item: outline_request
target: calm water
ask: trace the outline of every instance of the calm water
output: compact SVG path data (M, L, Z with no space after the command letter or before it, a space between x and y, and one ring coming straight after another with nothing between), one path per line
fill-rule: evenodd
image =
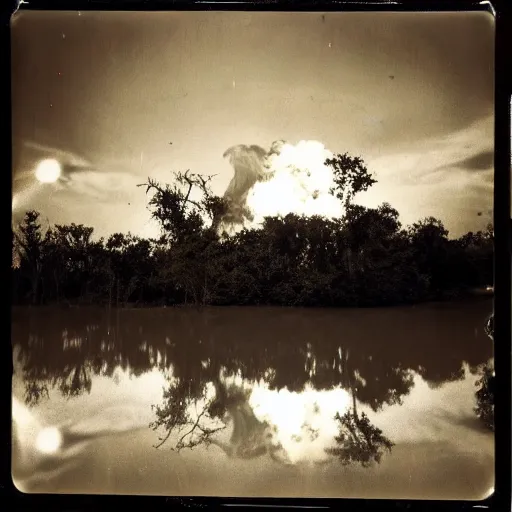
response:
M29 492L104 493L216 496L283 496L452 499L480 499L489 493L494 483L494 438L474 413L476 384L481 366L493 357L493 346L482 329L493 303L488 299L456 304L438 304L394 309L334 310L251 308L209 308L202 310L158 309L109 311L97 309L15 309L13 315L14 374L13 379L13 478L19 489Z

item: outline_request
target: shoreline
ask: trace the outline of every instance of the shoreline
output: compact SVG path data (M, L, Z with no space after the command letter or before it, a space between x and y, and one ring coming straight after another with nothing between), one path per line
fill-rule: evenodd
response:
M320 310L325 311L338 310L342 311L353 310L385 310L413 308L424 306L448 306L453 304L476 303L489 301L494 298L494 293L469 293L452 298L427 300L423 302L368 306L288 306L269 304L233 304L229 305L209 304L202 305L188 304L163 305L147 303L137 305L133 304L119 305L80 303L73 304L65 302L33 305L29 304L11 304L11 311L32 310L43 310L47 309L58 310L101 310L131 311L142 310L193 310L200 311L208 309L246 309L299 310Z

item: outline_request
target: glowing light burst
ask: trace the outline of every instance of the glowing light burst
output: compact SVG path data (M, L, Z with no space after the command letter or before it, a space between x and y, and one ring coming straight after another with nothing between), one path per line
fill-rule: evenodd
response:
M61 175L61 165L57 160L53 159L45 159L40 162L37 166L35 172L36 177L39 182L44 183L53 183L57 181Z
M38 435L36 441L36 447L41 453L48 454L56 453L59 449L62 443L62 436L60 432L57 428L53 427L47 427L42 430Z
M54 454L59 450L62 444L62 435L60 430L55 427L45 427L33 413L23 404L13 396L12 409L12 414L13 426L16 426L17 435L21 437L21 444L26 451L28 445L35 443L35 449L42 454Z
M253 388L249 402L259 420L266 421L276 428L275 439L283 447L292 463L305 462L321 462L328 459L325 449L332 446L334 437L338 434L338 426L334 418L337 412L344 414L350 406L350 397L347 391L340 388L336 388L326 391L318 391L308 386L301 393L291 392L285 389L278 391L260 385Z
M285 143L278 154L273 154L268 157L266 166L267 174L266 179L255 184L248 195L247 204L255 216L254 224L261 224L265 216L282 216L292 213L309 216L316 215L332 218L342 216L342 205L328 192L334 184L332 170L324 164L327 158L332 158L333 154L324 147L320 142L312 141L302 141L295 145Z

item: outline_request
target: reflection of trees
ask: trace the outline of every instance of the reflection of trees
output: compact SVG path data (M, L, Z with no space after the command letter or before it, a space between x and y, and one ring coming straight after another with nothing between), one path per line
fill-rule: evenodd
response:
M50 389L58 389L65 397L72 398L91 391L94 376L113 377L118 370L128 371L134 375L142 374L159 365L163 368L167 362L165 358L158 364L157 357L158 349L154 344L145 342L145 332L130 333L131 324L114 325L108 312L88 308L80 309L54 310L50 309L31 314L27 318L18 310L13 313L13 338L15 342L15 352L23 377L25 389L25 402L29 405L35 405L48 396Z
M389 405L402 404L403 398L409 394L414 385L413 374L411 370L398 367L395 368L383 369L381 373L375 373L379 376L377 381L374 380L373 385L381 385L380 393L376 393L371 386L358 386L356 391L358 400L370 406L374 411L378 411L384 404Z
M494 431L494 372L491 366L486 364L482 368L480 374L480 378L476 381L475 385L480 387L475 393L476 403L475 412L486 427L493 431Z
M222 449L229 457L247 459L260 457L268 454L272 459L284 463L290 462L281 444L273 442L274 434L278 429L257 418L248 402L250 392L235 385L227 385L219 379L214 381L215 395L208 399L206 385L199 394L193 391L185 384L171 384L164 394L163 404L154 408L157 418L151 425L154 430L162 427L165 433L156 447L160 447L174 435L172 449L178 451L184 448L193 448L201 444L214 445ZM335 418L339 425L339 433L335 440L338 446L326 450L327 453L336 457L344 464L359 463L364 467L368 467L374 462L379 463L385 450L390 452L394 444L383 435L382 431L371 424L366 414L358 415L354 392L352 409L341 416L338 412ZM228 442L222 441L215 435L232 422L232 433ZM310 428L309 434L313 440L317 433ZM303 429L307 430L307 425L303 425Z
M307 383L318 390L341 386L355 394L358 401L376 411L386 404L399 404L412 388L414 371L433 387L463 376L463 362L474 368L492 356L492 348L483 331L482 305L468 305L460 310L413 308L393 310L352 310L349 314L337 311L315 310L242 309L207 309L203 311L186 309L136 310L113 310L83 309L14 311L12 333L27 394L27 403L34 404L48 395L49 389L56 388L70 398L91 390L96 375L112 378L119 369L137 376L156 368L167 371L172 367L172 376L180 382L186 382L196 390L191 396L200 397L206 382L214 382L222 367L229 374L239 373L241 378L258 381L263 378L270 388L300 392Z
M226 385L217 377L211 388L206 385L199 390L191 388L187 383L172 383L165 391L162 405L153 406L157 419L149 426L155 430L162 428L165 433L155 448L159 448L173 436L173 444L171 449L179 451L185 448L193 448L202 444L206 446L214 445L222 449L229 457L246 459L255 458L268 454L275 460L284 461L282 447L272 443L272 431L270 425L257 419L252 409L248 404L249 392L235 385ZM222 441L216 434L225 429L231 421L233 427L229 442Z
M400 404L412 388L414 373L419 374L432 388L464 376L463 365L466 361L474 372L481 372L475 412L489 428L493 428L493 407L492 372L480 367L492 354L492 344L488 344L482 325L481 306L467 305L467 311L414 308L395 310L354 310L349 313L321 310L234 309L109 311L94 309L40 310L32 311L14 310L12 333L22 377L28 405L34 405L48 397L52 388L71 399L92 389L95 376L115 377L119 369L130 375L139 375L157 368L169 375L169 383L162 402L154 407L155 418L151 427L160 434L159 447L168 442L176 451L201 445L218 447L231 458L251 458L268 456L283 463L288 462L284 449L275 443L275 433L270 425L258 419L249 405L247 393L238 387L226 385L221 375L235 375L251 381L264 380L270 389L301 392L306 384L320 391L340 386L351 393L353 404L351 411L336 416L339 431L328 453L345 464L358 463L365 467L378 462L386 451L391 451L393 444L363 413L357 414L356 402L377 411L385 405ZM232 426L231 437L226 441L222 432Z
M493 341L494 341L494 313L489 316L485 325L485 332L489 338Z
M480 388L475 392L476 403L475 412L487 428L494 431L494 388L495 380L493 364L488 363L483 365L478 369L480 376L474 384ZM487 320L484 330L487 336L494 342L494 313L492 313Z
M92 381L89 369L86 365L75 364L75 365L65 367L59 384L59 389L64 396L71 397L78 396L85 392L91 393Z
M38 404L43 398L49 398L49 392L47 383L34 380L25 380L25 400L26 404L30 406L34 406Z
M337 413L335 417L339 424L339 433L335 440L338 446L325 450L330 454L336 456L344 466L353 463L359 463L364 467L369 467L373 462L380 463L383 454L385 450L390 452L394 444L383 435L381 430L372 425L364 412L359 416L350 411L341 416Z
M381 430L371 424L368 417L364 412L359 415L357 411L355 389L352 394L352 408L342 415L336 413L335 419L338 423L338 435L334 438L338 446L326 449L326 452L338 458L344 466L353 463L359 463L364 467L368 467L374 462L379 464L385 451L391 452L394 445L389 439L384 436Z
M165 433L156 447L158 448L164 444L173 433L178 437L174 448L177 452L185 448L193 448L201 444L210 444L214 434L225 428L225 425L218 421L211 413L211 406L214 398L208 398L207 386L203 385L201 389L193 388L183 380L176 383L172 383L164 392L163 405L153 406L157 419L149 425L154 430L163 428ZM190 411L194 405L194 412Z
M90 369L88 364L84 365L78 363L71 366L65 366L59 376L47 379L29 377L25 379L25 404L32 406L37 405L41 400L49 398L49 388L58 388L62 395L68 398L77 397L85 392L90 393L92 386L92 381Z
M257 418L248 402L250 392L233 385L227 386L218 379L215 383L215 396L207 400L205 387L201 396L187 395L191 389L185 385L172 385L164 392L164 405L155 407L157 419L151 426L155 429L162 426L166 432L157 447L162 446L174 432L176 439L173 449L179 451L184 448L193 448L201 444L218 446L230 457L247 459L260 457L267 454L273 459L283 463L289 462L281 445L271 441L276 428ZM385 450L391 452L393 443L383 435L381 430L373 426L364 411L360 416L357 412L355 393L352 409L341 416L337 414L335 418L339 423L339 433L335 440L338 446L325 451L340 459L343 464L358 463L367 468L374 462L379 463ZM228 443L217 438L215 434L226 427L230 421L234 427ZM214 428L206 425L213 420L221 421ZM198 397L202 404L198 411ZM313 439L315 432L308 432Z

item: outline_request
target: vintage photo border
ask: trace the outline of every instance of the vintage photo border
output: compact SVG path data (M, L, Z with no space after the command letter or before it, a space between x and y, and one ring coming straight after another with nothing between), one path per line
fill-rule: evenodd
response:
M2 174L6 184L0 189L5 196L4 206L11 205L12 184L7 167L12 168L11 126L10 77L10 17L18 10L131 10L135 11L194 10L365 11L488 11L496 18L495 80L495 161L494 204L495 254L495 369L496 373L495 436L495 493L482 502L455 501L335 499L193 498L131 496L57 495L22 494L14 487L11 475L11 419L12 353L10 341L10 317L6 323L0 359L3 367L0 373L5 382L0 387L2 395L0 502L5 510L34 510L38 507L53 510L93 510L127 506L151 510L179 508L196 509L229 507L242 508L310 508L356 510L364 509L427 510L469 510L475 508L499 510L512 510L511 489L511 267L512 230L510 188L511 174L511 86L509 66L512 61L512 0L480 1L448 0L427 1L403 0L399 1L337 2L313 2L269 0L229 2L181 0L3 0L2 5L2 39L0 43L3 89L3 107L0 119L4 127L2 141L4 148L3 155L9 155ZM9 272L12 252L6 243L3 250L9 253ZM4 287L10 282L10 274L6 272ZM12 218L12 209L6 217Z

